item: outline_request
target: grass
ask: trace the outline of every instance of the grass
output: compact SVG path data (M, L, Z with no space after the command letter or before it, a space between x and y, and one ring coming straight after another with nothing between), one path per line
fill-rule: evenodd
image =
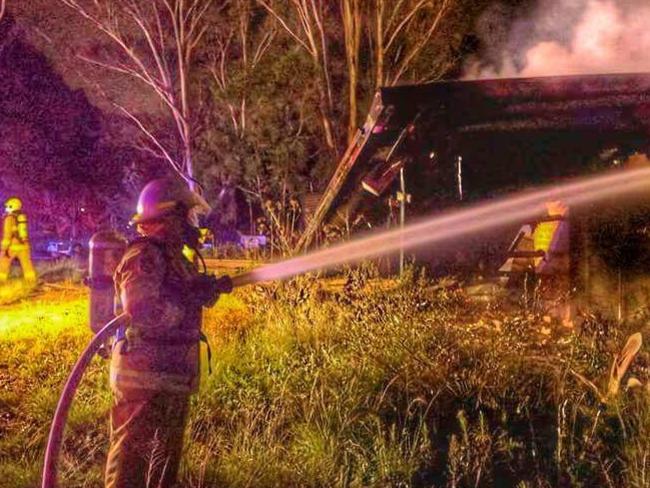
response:
M306 277L278 286L240 290L206 313L204 327L213 345L213 374L203 378L201 393L193 401L182 471L183 487L430 487L509 486L523 488L563 486L650 487L650 405L647 391L649 355L642 349L629 371L643 386L623 391L603 404L594 387L605 392L611 363L629 333L639 330L641 322L617 326L592 316L577 330L567 331L529 310L521 310L501 300L474 301L461 289L442 287L413 273L390 289L369 286L364 273L351 271L345 290L333 293L314 277ZM88 339L85 291L73 288L45 290L3 307L0 322L0 480L8 488L37 486L45 439L59 391L72 364ZM70 417L61 469L65 487L99 487L107 442L107 418L110 401L105 363L97 358L86 377Z

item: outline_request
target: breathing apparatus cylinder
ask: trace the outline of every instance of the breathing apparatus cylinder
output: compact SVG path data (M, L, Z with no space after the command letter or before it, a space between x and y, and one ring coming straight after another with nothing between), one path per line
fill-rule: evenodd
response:
M115 316L115 291L113 281L113 275L123 256L127 247L127 240L119 233L112 230L96 232L89 241L89 275L85 283L90 287L89 320L92 331L96 333Z

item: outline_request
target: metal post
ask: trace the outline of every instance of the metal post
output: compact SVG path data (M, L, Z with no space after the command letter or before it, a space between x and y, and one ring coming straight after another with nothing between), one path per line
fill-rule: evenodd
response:
M405 220L406 198L406 187L405 182L404 167L400 168L400 190L401 194L400 209L400 229L402 233L405 225ZM402 276L404 271L404 252L403 233L400 238L400 251L399 266L400 276Z
M618 269L618 284L617 288L618 294L617 317L617 321L619 324L622 323L623 317L623 289L622 270L620 266Z
M462 172L462 156L458 155L460 156L457 156L457 184L458 190L459 200L463 200L463 193Z

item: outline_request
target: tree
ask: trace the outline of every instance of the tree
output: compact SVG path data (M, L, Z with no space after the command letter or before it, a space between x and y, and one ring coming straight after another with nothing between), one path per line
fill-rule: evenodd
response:
M75 21L74 32L85 30L74 57L50 51L63 75L96 93L102 83L124 122L132 120L143 136L142 149L191 181L198 178L216 195L223 187L242 189L258 208L249 214L261 215L267 200L322 190L342 147L353 134L377 86L437 79L457 65L459 44L470 23L475 3L465 0L245 0L59 0L56 4L70 7L59 12L45 0L20 3L21 12L30 11L34 29L42 28L35 41L52 37L48 49L54 51ZM132 144L133 136L122 130L117 135Z
M258 0L261 5L277 20L288 34L309 54L314 68L317 74L317 85L319 97L319 108L324 137L328 148L336 155L338 154L337 143L333 127L334 98L329 63L329 56L328 37L325 31L325 17L329 14L332 7L322 0L290 0L286 6L288 10L286 16L282 11L286 3L282 1Z
M454 12L453 7L458 4L458 0L401 0L394 2L387 2L393 7L388 9L386 0L370 0L368 7L368 26L371 56L374 63L375 81L375 88L382 86L393 86L404 80L414 83L420 83L435 80L445 75L457 60L450 56L448 46L453 44L453 39L443 22ZM430 57L430 46L438 47L439 52ZM422 63L424 54L426 62Z
M458 0L403 0L388 2L384 0L341 0L341 9L347 65L348 95L348 143L352 140L358 125L358 93L362 80L361 71L365 68L361 61L366 60L375 68L367 71L371 78L366 83L372 93L381 86L392 86L404 81L420 83L438 79L447 73L457 60L450 53L449 46L453 44L453 36L449 35L449 24L454 24L450 17ZM368 40L364 45L361 41L364 31Z
M362 0L341 0L341 7L343 20L346 56L348 75L348 99L349 101L347 138L348 144L352 141L357 127L358 111L358 104L357 97L359 79L361 36L363 26L361 8L360 4Z
M264 204L258 207L263 214L268 200L283 202L294 194L321 189L330 174L345 132L349 141L357 129L360 112L368 105L376 88L381 85L437 79L458 61L453 52L463 37L452 30L467 28L455 17L461 0L402 0L395 2L376 0L340 0L336 3L313 0L239 0L230 2L222 11L224 15L209 33L205 49L212 49L209 76L212 86L214 106L201 145L203 160L223 186L239 185L248 199Z
M0 196L15 194L24 200L33 229L38 229L37 234L48 229L60 236L67 235L82 207L92 212L94 223L106 217L106 202L118 198L124 161L115 157L113 148L107 146L102 139L105 120L102 113L90 104L82 90L71 90L45 57L25 38L25 33L10 15L6 15L0 23L0 74L4 82L0 86L0 130L3 136L0 140Z
M222 20L221 24L224 28L214 29L210 52L210 73L215 84L219 102L225 105L235 134L240 138L244 137L247 125L247 103L250 95L249 88L255 71L272 44L277 32L275 25L264 25L256 29L251 25L254 19L250 0L233 0L224 10L226 15Z
M267 0L257 1L276 19L290 38L308 54L317 73L321 121L327 145L338 155L336 135L338 122L332 101L347 97L347 143L351 141L358 126L359 112L359 91L366 86L370 97L379 86L390 86L406 81L416 83L438 79L450 70L458 60L453 56L449 47L459 40L449 31L455 20L450 15L456 12L460 0L399 0L388 2L384 0L340 0L339 4L317 0L291 0L287 2ZM336 62L337 52L329 52L339 45L343 45L346 62L342 71ZM342 92L336 79L341 79L345 82L347 94ZM373 65L370 78L363 75L364 69Z
M174 124L176 138L181 148L177 151L156 133L156 129L127 107L120 105L119 109L139 127L149 144L145 149L168 162L173 170L185 179L194 189L196 181L194 177L193 150L195 132L194 107L190 85L195 52L209 25L206 21L208 10L215 3L209 0L107 0L102 2L77 0L58 0L63 4L74 10L109 39L114 49L107 52L86 53L79 55L91 64L137 79L150 89L158 98L166 109Z

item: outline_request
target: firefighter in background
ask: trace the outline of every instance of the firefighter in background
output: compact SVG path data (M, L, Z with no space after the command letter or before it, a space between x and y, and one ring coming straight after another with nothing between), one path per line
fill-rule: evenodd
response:
M111 352L110 383L114 399L111 414L110 444L105 475L105 486L109 488L143 488L147 486L166 488L175 485L182 448L183 434L188 412L190 395L198 390L200 341L203 337L201 330L202 307L213 306L221 293L232 291L232 281L227 277L219 278L201 273L182 253L184 245L196 248L199 237L198 229L191 223L190 214L195 207L201 204L200 198L183 184L172 179L160 179L148 183L141 193L134 222L141 237L129 245L115 273L115 288L123 309L131 316L130 325L117 333Z
M509 276L510 280L515 282L523 280L535 282L539 288L539 293L545 312L561 321L566 325L571 325L572 317L572 311L569 299L570 287L570 238L568 218L568 208L560 200L545 203L546 215L534 222L523 226L508 251L508 258L499 271Z
M22 211L22 203L20 199L16 197L11 197L5 203L5 210L2 239L0 247L0 283L8 280L12 262L17 259L20 264L22 269L24 279L31 281L36 280L36 274L32 262L30 252L30 247L27 224L27 217Z

